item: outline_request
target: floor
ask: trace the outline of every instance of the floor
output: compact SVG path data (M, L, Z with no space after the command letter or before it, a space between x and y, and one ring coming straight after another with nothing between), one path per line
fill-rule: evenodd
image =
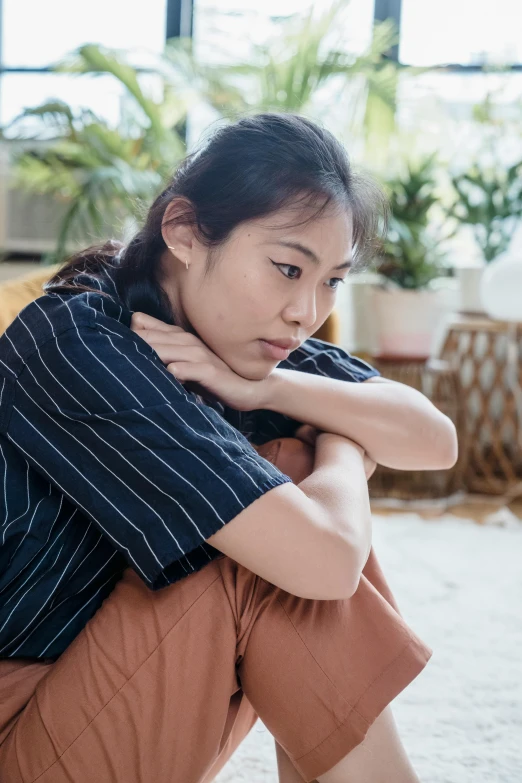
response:
M434 654L427 668L392 703L404 744L423 783L522 783L522 500L507 507L490 500L478 504L476 498L461 503L449 512L374 509L374 546L403 613L414 630L432 647ZM277 775L273 737L260 720L216 779L216 783L276 783Z

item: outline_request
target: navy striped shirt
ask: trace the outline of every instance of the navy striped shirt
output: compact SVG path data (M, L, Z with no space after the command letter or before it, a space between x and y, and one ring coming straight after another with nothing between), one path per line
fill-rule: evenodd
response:
M299 423L287 416L266 410L240 412L191 393L166 370L156 352L130 329L131 312L121 302L109 272L100 281L82 275L77 281L99 287L100 293L47 294L28 305L0 338L0 480L4 484L0 505L0 657L56 659L74 639L110 593L126 567L131 566L150 589L157 590L200 569L221 553L205 541L267 490L291 480L251 447L293 433ZM310 338L278 366L350 381L363 381L379 372L335 345Z

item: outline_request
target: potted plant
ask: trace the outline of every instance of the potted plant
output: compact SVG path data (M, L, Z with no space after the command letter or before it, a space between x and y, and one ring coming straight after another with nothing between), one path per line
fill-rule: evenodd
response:
M520 224L522 213L522 161L507 167L500 164L488 166L477 162L464 172L452 177L452 181L455 197L448 213L458 224L471 227L473 235L481 254L481 261L473 265L459 267L457 271L460 282L460 311L483 313L484 309L480 294L482 277L485 267L508 250L514 233Z
M374 265L380 276L380 283L373 288L372 300L378 354L382 356L392 357L427 358L431 352L434 336L438 326L443 308L441 293L434 284L435 279L449 276L450 271L444 264L443 239L432 223L432 212L438 201L436 194L436 159L434 154L405 164L404 171L384 183L389 196L390 208L390 225L383 243L383 252Z

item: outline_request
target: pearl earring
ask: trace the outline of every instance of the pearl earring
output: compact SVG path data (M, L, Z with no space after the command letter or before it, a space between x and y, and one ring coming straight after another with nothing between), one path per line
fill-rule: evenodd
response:
M168 248L174 251L176 248L172 246L167 245ZM188 270L189 266L188 262L189 261L185 260L186 269Z

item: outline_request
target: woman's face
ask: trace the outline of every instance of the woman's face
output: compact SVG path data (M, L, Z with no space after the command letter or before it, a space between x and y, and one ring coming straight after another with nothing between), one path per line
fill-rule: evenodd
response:
M195 334L239 375L252 380L260 380L268 376L283 358L314 333L323 323L334 307L337 291L348 274L352 242L352 217L345 211L330 212L301 226L284 228L296 215L283 211L272 216L240 224L219 251L213 269L205 276L209 250L196 240L187 226L164 227L165 241L177 249L172 253L168 249L162 258L163 286L172 303L178 324ZM294 340L289 350L275 349L266 342Z

